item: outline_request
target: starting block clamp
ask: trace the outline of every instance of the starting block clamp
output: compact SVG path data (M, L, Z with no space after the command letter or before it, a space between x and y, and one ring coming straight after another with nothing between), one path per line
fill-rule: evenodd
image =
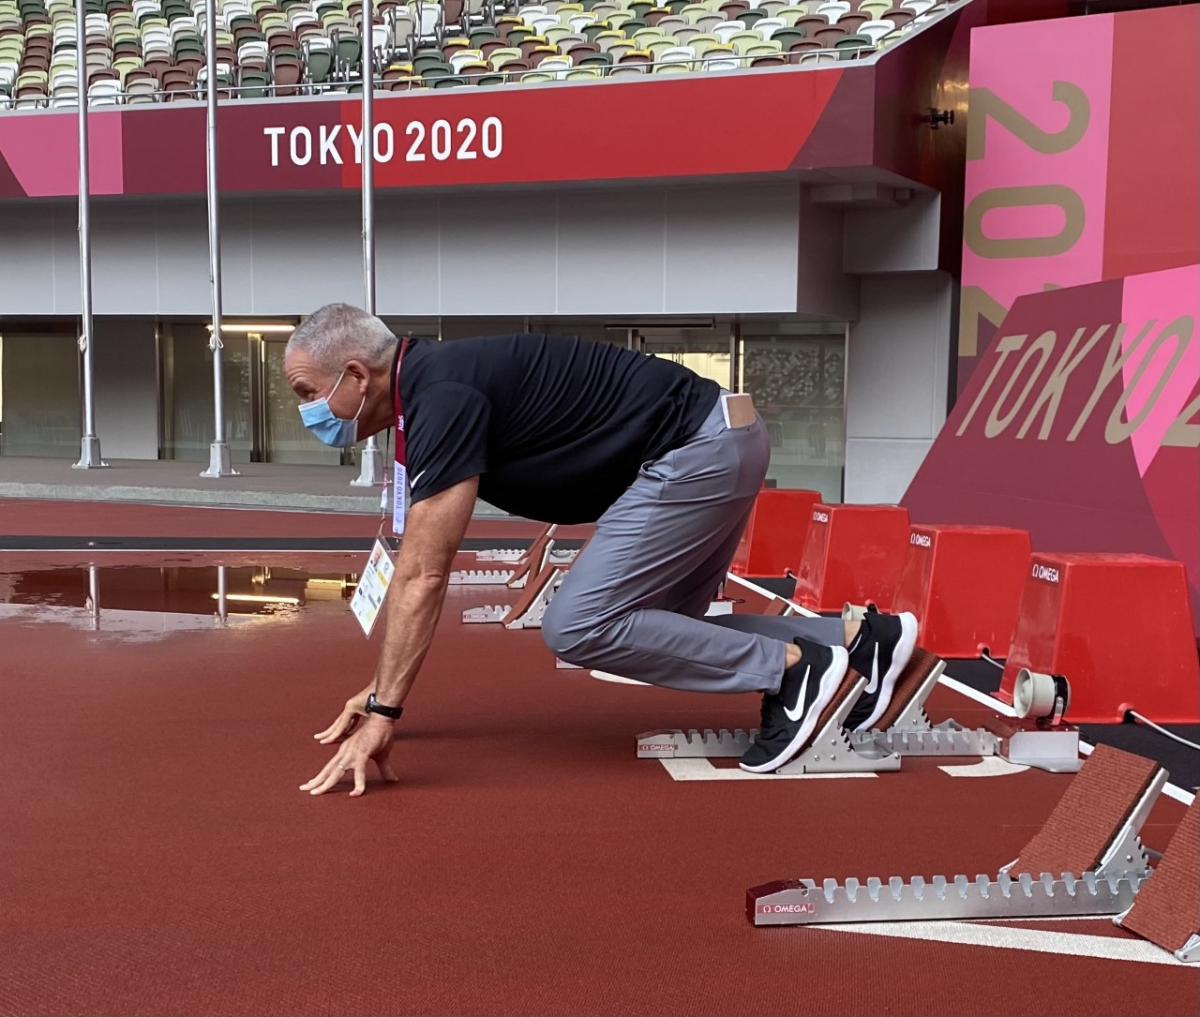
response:
M1127 910L1152 873L1138 833L1166 779L1166 772L1158 768L1156 776L1140 790L1125 822L1108 839L1107 847L1094 867L1077 875L1067 871L1010 874L1020 858L995 876L911 878L892 877L886 882L878 878L815 881L811 879L781 880L748 889L746 895L746 915L755 926L935 920L1012 919L1119 914ZM1057 824L1058 830L1068 829L1071 821L1061 803L1038 838ZM1091 771L1097 780L1088 784L1089 792L1106 782L1099 772L1107 767L1105 759ZM1049 841L1061 840L1051 831Z
M900 755L882 750L875 743L853 745L844 729L846 719L866 684L866 678L858 676L852 687L844 682L841 692L832 711L828 710L808 746L775 773L783 775L896 771L900 768ZM750 745L758 731L739 730L693 731L671 730L651 732L637 736L637 754L639 758L717 758L740 757Z

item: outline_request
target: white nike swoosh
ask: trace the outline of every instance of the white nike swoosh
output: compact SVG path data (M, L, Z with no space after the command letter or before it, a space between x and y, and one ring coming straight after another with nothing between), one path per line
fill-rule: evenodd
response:
M877 642L874 649L871 678L868 684L864 690L864 694L874 694L879 689L879 665L878 661L879 653L879 646Z
M422 470L413 478L411 482L411 486L414 487L418 484L420 479L424 474L428 470Z
M799 721L804 714L804 706L808 681L811 673L811 664L806 667L806 671L800 688L795 707L791 708L785 707L785 714L793 722Z

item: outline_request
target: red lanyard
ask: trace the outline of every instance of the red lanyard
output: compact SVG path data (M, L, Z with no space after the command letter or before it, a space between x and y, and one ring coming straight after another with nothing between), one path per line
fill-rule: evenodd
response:
M405 351L409 342L409 337L405 337L401 342L400 350L397 359L394 380L394 404L397 420L394 442L395 462L403 467L406 462L406 448L405 425L400 385L400 372Z

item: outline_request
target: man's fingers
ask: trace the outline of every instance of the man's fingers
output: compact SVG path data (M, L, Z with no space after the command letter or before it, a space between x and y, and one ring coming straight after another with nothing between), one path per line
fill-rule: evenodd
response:
M359 721L359 715L346 711L324 732L315 736L321 744L328 744L342 740L352 733Z
M300 790L320 794L313 789L323 785L331 786L340 778L343 771L340 768L341 762L336 755L326 765L317 776L300 786Z
M318 786L312 787L309 791L310 795L321 795L332 789L341 779L344 775L345 771L339 765L333 767L331 771Z
M401 780L399 776L392 765L387 758L379 761L379 768L381 775L385 781L394 782Z
M366 761L364 760L355 764L353 769L354 787L350 794L351 797L361 796L365 792L366 786Z

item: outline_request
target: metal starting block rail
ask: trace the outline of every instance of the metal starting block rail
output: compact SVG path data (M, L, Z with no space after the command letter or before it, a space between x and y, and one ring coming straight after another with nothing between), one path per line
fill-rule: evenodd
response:
M1154 873L1139 833L1166 781L1167 772L1150 761L1112 749L1097 750L1045 823L1016 859L994 876L913 878L823 880L797 879L776 881L746 890L746 914L754 925L806 925L890 921L1053 918L1070 916L1115 915L1126 911ZM1063 863L1081 861L1079 874L1067 871Z
M747 891L747 915L756 926L922 920L1001 919L1102 915L1114 915L1128 908L1149 874L1109 877L1090 872L1076 876L1067 872L1056 878L1047 873L1036 879L1027 873L1015 879L1007 875L947 878L939 875L927 882L920 876L907 881L895 876L886 883L875 877L863 883L851 878L842 883L828 878L820 885L810 879L768 884Z
M501 569L479 570L470 569L453 571L449 575L449 585L474 585L497 586L505 585L512 579L515 570L510 569L506 570Z

